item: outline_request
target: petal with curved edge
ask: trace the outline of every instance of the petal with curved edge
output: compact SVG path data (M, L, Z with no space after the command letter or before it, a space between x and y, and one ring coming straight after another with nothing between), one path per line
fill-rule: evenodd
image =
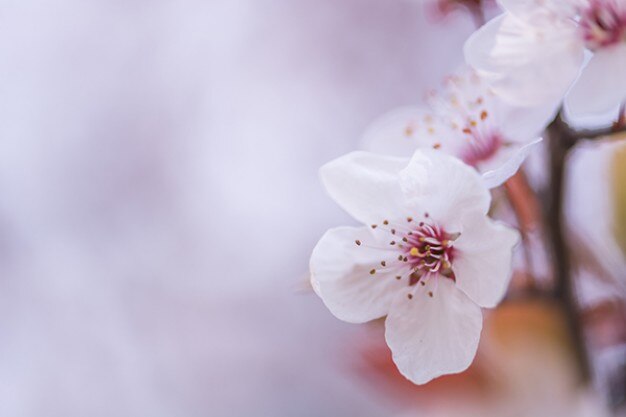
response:
M393 358L400 372L407 378L417 384L423 384L442 375L462 372L469 367L476 353L482 327L482 315L480 307L455 286L451 279L440 277L432 277L423 288L419 283L414 287L411 300L406 293L410 290L401 291L394 300L387 317L385 335L387 343L391 349ZM432 298L427 294L432 292Z
M484 185L483 180L478 172L458 159L448 155L438 150L417 150L407 167L400 173L400 183L409 204L427 211L432 218L451 231L460 226L460 221L464 213L475 212L486 214L490 206L491 198L489 191Z
M580 5L581 1L576 4L577 0L552 0L548 1L540 0L498 0L498 3L506 10L521 19L530 20L535 20L543 18L547 20L557 18L574 18L577 11L576 6Z
M395 215L402 217L406 214L401 209L403 205L403 197L398 181L398 174L407 164L410 158L403 158L379 155L362 151L358 151L347 154L324 165L320 170L320 177L329 195L345 210L357 220L366 224L379 222L386 218L391 218Z
M584 58L584 48L574 22L567 20L540 26L534 26L509 14L503 14L489 22L471 36L463 47L467 62L489 81L494 92L504 100L515 105L526 106L536 106L561 100L577 76Z
M310 261L311 282L315 291L334 315L341 320L354 323L363 323L386 315L395 295L402 286L406 286L406 282L395 279L397 272L392 269L385 271L380 269L373 275L369 272L374 268L380 268L380 262L393 252L374 249L368 246L375 239L368 227L342 227L329 230L320 240L314 249ZM360 246L356 245L355 240L362 242Z
M455 134L436 117L425 109L417 107L406 107L397 109L388 113L377 120L369 127L363 137L363 145L366 150L387 155L410 157L416 149L438 147L447 153L452 154L458 153L458 148L462 143Z
M539 138L523 146L513 145L510 148L501 150L498 156L491 161L488 165L481 166L482 175L484 183L487 188L494 188L500 186L517 172L524 161L536 145L537 145L543 140Z
M581 75L566 98L565 103L568 113L575 117L590 115L600 115L615 109L626 100L626 43L617 46L601 49L597 51L583 70Z
M506 292L512 273L512 252L519 239L519 235L517 231L504 225L494 222L485 216L473 216L465 219L461 234L454 244L455 251L452 267L455 274L457 287L480 306L488 308L496 306L501 300Z
M548 125L555 117L561 105L561 99L538 106L527 107L511 106L504 103L498 103L498 125L502 134L507 141L522 144L528 143L535 139L543 133Z
M493 18L471 35L464 44L464 53L467 64L479 71L481 76L493 75L497 77L516 65L520 65L526 62L522 48L524 46L522 42L523 33L520 27L515 30L507 29L508 26L513 24L509 22L516 21L510 15L505 13ZM508 44L512 47L507 56L501 48L502 43Z

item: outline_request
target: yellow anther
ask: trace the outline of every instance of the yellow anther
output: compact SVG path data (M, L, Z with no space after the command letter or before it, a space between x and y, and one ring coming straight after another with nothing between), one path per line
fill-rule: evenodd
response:
M414 247L412 247L410 251L410 255L415 257L418 256L419 253L418 248Z

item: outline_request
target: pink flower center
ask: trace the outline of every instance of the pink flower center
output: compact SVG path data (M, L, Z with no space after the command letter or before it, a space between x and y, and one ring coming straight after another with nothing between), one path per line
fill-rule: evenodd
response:
M370 275L381 273L394 276L398 280L406 279L409 286L413 286L419 282L425 286L425 280L435 276L441 276L455 280L452 265L455 254L453 243L458 236L447 232L435 222L430 221L429 215L425 212L423 221L415 222L412 217L406 218L406 222L392 222L385 220L380 224L371 224L374 234L385 234L376 238L378 243L387 240L383 247L370 245L359 240L355 241L357 246L363 246L379 250L387 256L370 269Z
M489 131L484 133L473 130L467 129L470 130L468 142L463 148L461 152L460 157L465 163L476 168L481 163L493 158L503 145L504 142L499 134Z
M581 12L580 26L582 30L582 34L588 48L593 50L617 44L626 40L626 7L617 3L624 0L590 0L589 5L586 9Z
M453 239L455 237L447 233L440 227L435 224L433 225L420 222L417 228L408 235L407 240L403 248L409 264L416 272L427 273L439 273L448 277L455 278L451 268L454 256Z

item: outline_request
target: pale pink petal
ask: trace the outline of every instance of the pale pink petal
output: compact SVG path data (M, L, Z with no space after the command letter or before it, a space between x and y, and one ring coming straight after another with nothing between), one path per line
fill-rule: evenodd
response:
M484 183L487 188L494 188L500 186L517 172L522 164L531 152L542 140L540 137L531 142L523 145L513 144L506 148L501 149L496 156L487 163L483 164L479 167L482 172Z
M547 126L555 117L560 107L561 99L541 105L529 107L511 106L504 103L500 104L498 108L498 125L501 132L508 142L513 142L521 144L533 141L542 134Z
M388 113L377 120L368 128L363 138L363 144L366 150L378 153L389 155L410 157L416 149L431 149L436 147L450 154L457 154L462 143L458 139L458 133L456 132L432 111L417 107L406 107L397 109ZM443 117L450 117L454 115L444 114Z
M577 11L576 6L586 0L498 0L498 2L504 9L521 19L530 20L557 18L571 18L575 17Z
M356 151L348 154L326 164L320 169L321 180L330 196L345 210L357 220L366 224L377 223L388 217L403 217L406 213L400 210L404 200L398 181L398 174L407 164L410 158L403 158L379 155L361 151Z
M368 247L373 242L373 235L367 227L356 228L348 227L340 227L327 231L314 248L310 261L311 282L314 289L331 312L338 318L347 322L358 323L366 322L387 315L393 297L402 286L406 286L406 281L401 282L394 277L398 272L392 269L381 269L380 263L388 253ZM377 267L376 273L372 275L370 271ZM360 246L355 243L356 239L362 242Z
M615 109L626 100L626 44L622 43L616 46L600 49L593 56L568 95L565 103L569 114L575 117L582 116L603 114Z
M495 222L484 216L466 217L460 237L454 242L455 254L452 264L457 286L475 302L482 307L494 307L500 302L507 290L512 272L512 251L519 239L519 233L513 229Z
M419 284L400 292L394 300L386 320L386 341L391 349L394 361L402 374L416 384L423 384L442 375L462 372L469 367L476 353L482 327L482 314L480 308L455 286L453 281L447 278L436 277L429 280L424 288ZM409 292L413 298L408 298Z
M433 219L452 230L458 226L461 219L462 213L476 212L486 214L490 205L491 197L488 190L485 186L482 178L478 172L458 159L438 150L417 150L409 164L400 174L400 183L409 205L413 205L427 211Z
M535 106L554 102L562 98L578 74L584 57L582 42L576 31L575 23L571 21L558 21L552 25L534 26L505 13L489 22L471 36L465 44L465 55L467 62L489 81L494 92L505 100L515 105L526 106Z

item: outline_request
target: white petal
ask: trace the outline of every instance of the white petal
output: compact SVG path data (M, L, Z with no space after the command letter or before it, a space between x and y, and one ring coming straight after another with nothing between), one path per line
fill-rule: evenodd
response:
M339 205L357 220L366 224L377 223L396 214L401 217L406 214L398 211L402 206L403 199L398 180L398 174L407 164L410 159L378 155L366 152L359 151L350 153L326 164L320 170L320 175L328 193Z
M423 134L422 130L426 127L424 120L434 121L433 116L424 109L417 107L405 107L390 112L372 123L363 136L363 144L366 150L387 155L402 156L409 158L418 147L426 147L431 148L437 140L434 136L429 137Z
M391 349L394 361L402 374L416 384L423 384L441 375L461 372L468 368L476 353L482 327L482 316L480 308L455 286L453 281L447 278L439 277L430 279L425 287L418 284L413 288L408 288L397 296L392 305L386 321L386 340ZM409 290L413 290L413 299L408 299L407 294ZM433 294L432 298L427 295L430 290Z
M617 108L620 104L626 100L626 44L622 43L618 46L602 49L597 51L584 69L580 77L566 98L566 104L568 112L575 117L589 115L596 115L603 114Z
M469 65L479 71L489 74L502 74L516 64L523 64L526 60L523 55L521 40L523 37L522 29L514 26L515 31L507 28L515 21L509 14L502 14L489 21L469 37L464 46L464 53L466 61ZM498 49L503 42L507 43L512 46L508 56L504 54L506 51Z
M533 26L505 13L489 22L471 36L466 43L464 50L467 62L479 71L482 76L489 80L494 92L510 103L523 106L534 106L557 101L562 98L578 74L584 57L584 49L573 22L569 21L558 21L553 25Z
M536 0L498 0L498 2L503 9L521 18L524 18L530 16L537 11L538 7L537 8Z
M399 289L406 285L406 281L401 282L395 279L394 271L385 272L379 270L372 276L369 271L373 268L380 268L380 262L390 253L370 248L366 245L372 244L374 237L367 227L356 228L342 227L329 230L320 240L314 249L310 261L311 282L315 291L334 315L344 321L355 323L365 322L387 315L392 300ZM359 239L362 243L359 247L354 243Z
M521 165L536 145L537 145L543 140L539 138L531 142L522 146L513 145L510 148L501 150L495 158L487 165L480 167L483 174L483 179L484 183L487 188L494 188L501 185L518 171Z
M475 170L458 159L437 150L417 150L409 164L400 174L400 182L409 204L426 210L432 218L452 231L460 221L462 214L470 212L487 213L491 200L489 192L483 183L482 177Z
M576 2L581 2L581 0L552 0L548 1L528 0L498 0L498 3L506 10L510 12L520 19L529 20L545 19L557 17L562 18L574 17L576 13Z
M504 103L498 105L498 121L500 129L506 140L518 143L528 143L534 140L542 134L547 126L555 117L560 107L561 101L559 100L537 106L527 107L511 106Z
M485 216L476 216L472 218L467 218L460 236L454 243L455 253L452 266L456 279L457 286L475 302L480 306L490 308L498 304L506 292L512 273L512 251L519 239L519 235L517 231L501 224L492 221Z

